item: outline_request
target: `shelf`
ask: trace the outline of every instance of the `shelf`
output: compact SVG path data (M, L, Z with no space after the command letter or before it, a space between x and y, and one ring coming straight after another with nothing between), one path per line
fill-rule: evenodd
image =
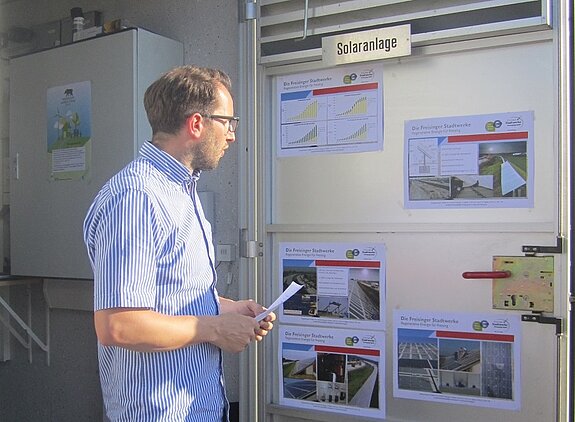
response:
M9 316L8 319L0 313L0 321L9 331L28 351L29 362L32 363L32 346L35 342L46 354L46 364L50 365L49 329L50 325L49 314L49 307L46 305L46 342L42 341L34 332L32 326L31 286L35 284L42 284L43 280L39 278L24 278L8 276L0 276L0 289L18 286L25 286L27 290L27 298L26 321L19 316L10 305L11 304L0 295L0 306L8 312ZM26 332L27 336L22 336L12 324L12 319Z

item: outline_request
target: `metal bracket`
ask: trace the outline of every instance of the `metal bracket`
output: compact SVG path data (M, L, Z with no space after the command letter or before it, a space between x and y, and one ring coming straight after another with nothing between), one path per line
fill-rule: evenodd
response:
M527 255L533 255L537 253L544 253L559 254L563 253L563 242L564 238L559 236L556 239L556 246L540 246L522 245L522 251Z
M546 324L555 325L556 329L555 334L558 336L562 334L562 319L553 317L547 317L542 315L534 314L525 314L521 316L521 320L525 322L536 322L542 324Z
M301 38L297 40L302 41L306 39L307 38L308 26L308 18L309 4L309 0L305 0L304 9L304 23L303 34L302 38Z
M245 20L255 20L257 17L257 6L256 2L249 1L245 3Z

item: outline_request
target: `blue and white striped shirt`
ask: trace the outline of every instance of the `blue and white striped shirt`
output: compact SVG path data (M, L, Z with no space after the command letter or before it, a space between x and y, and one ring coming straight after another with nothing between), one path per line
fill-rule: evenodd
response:
M216 276L213 260L214 254L210 224L205 218L195 189L200 172L191 173L184 165L146 141L140 151L140 156L113 177L100 191L89 210L84 223L84 237L94 274L94 310L124 307L148 308L167 315L217 315L220 310L219 299L215 288ZM108 417L113 421L213 421L221 422L227 403L224 387L221 350L210 343L202 343L173 351L144 353L118 347L98 345L101 384Z

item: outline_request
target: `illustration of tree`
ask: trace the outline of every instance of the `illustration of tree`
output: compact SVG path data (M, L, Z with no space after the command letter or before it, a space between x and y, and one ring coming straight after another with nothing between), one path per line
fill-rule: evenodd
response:
M66 118L62 118L62 138L67 138L71 137L71 127L69 122Z
M78 128L80 124L80 117L78 113L76 112L72 112L74 113L71 113L70 119L69 119L74 128L73 132L73 136L76 137L80 136L79 130Z
M57 138L55 139L60 139L61 137L61 132L60 132L63 128L64 127L64 123L66 120L65 116L61 115L59 111L59 109L57 109L56 113L53 117L57 118L53 126L57 131Z

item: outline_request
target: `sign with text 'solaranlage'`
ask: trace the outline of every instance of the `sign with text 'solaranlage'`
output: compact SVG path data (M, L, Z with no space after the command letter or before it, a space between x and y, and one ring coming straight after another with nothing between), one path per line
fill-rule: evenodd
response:
M407 56L411 54L411 30L410 25L402 25L394 27L378 29L347 34L343 34L322 38L322 59L324 64L328 66L350 63L384 59L403 56Z

